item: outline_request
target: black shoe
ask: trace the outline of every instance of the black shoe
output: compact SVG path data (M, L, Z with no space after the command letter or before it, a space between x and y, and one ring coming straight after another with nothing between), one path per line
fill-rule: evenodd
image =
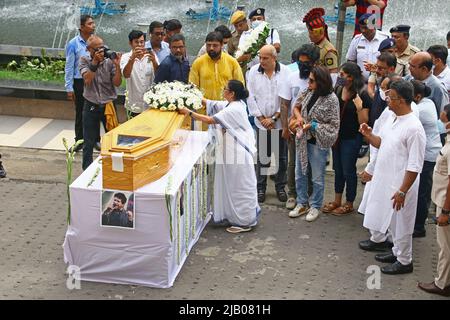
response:
M284 190L281 190L277 191L277 196L279 201L282 202L287 202L288 198L288 197L285 191Z
M392 275L401 274L412 273L413 271L413 263L411 263L408 265L403 265L399 262L397 261L392 264L381 268L381 272Z
M6 171L3 166L1 160L0 162L0 178L6 178Z
M386 253L382 253L380 254L376 254L375 256L375 260L376 260L383 263L393 263L397 261L396 255L395 257L392 253L384 254Z
M81 144L79 145L73 149L73 150L75 153L81 151L83 148L83 144ZM72 151L72 149L71 147L70 151Z
M392 247L388 241L382 242L383 243L378 243L374 242L369 239L370 240L367 240L359 242L359 246L362 250L369 251L376 251L380 252L389 250Z
M263 191L258 191L258 201L259 203L263 203L265 200L265 192Z
M421 238L426 237L426 230L420 231L414 230L412 237L415 238Z

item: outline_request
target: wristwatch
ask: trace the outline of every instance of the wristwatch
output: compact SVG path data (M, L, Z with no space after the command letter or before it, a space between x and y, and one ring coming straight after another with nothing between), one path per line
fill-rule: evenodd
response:
M441 212L441 214L446 215L450 215L450 210L448 210L442 209Z
M277 117L275 115L271 117L272 121L275 122L277 121Z
M403 198L405 198L406 194L406 193L399 190L398 191L398 195Z

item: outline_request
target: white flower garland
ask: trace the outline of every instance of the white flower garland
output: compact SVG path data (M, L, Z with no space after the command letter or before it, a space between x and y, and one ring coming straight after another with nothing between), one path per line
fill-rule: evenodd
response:
M192 182L191 192L192 196L191 201L191 238L194 239L196 230L195 226L196 222L197 209L196 204L197 196L196 187L197 181L196 177L197 169L197 164L195 164L192 171L192 177L191 184Z
M181 229L180 231L181 213L181 195L182 189L180 188L177 194L177 263L179 266L180 262L180 250L181 252L180 243L180 236Z
M189 235L189 229L188 210L189 207L188 204L188 178L186 178L186 181L184 185L184 206L183 204L184 210L184 224L185 230L184 228L185 238L185 251L186 255L188 255Z
M267 37L268 37L270 32L270 28L268 23L264 21L254 29L251 32L246 38L242 45L238 49L235 54L236 59L240 58L243 54L251 54L252 60L257 54L260 49L266 42Z

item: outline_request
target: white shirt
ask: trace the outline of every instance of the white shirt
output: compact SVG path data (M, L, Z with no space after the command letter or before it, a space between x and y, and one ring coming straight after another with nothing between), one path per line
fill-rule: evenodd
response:
M134 113L140 113L148 108L145 104L143 98L144 94L148 91L153 82L155 74L153 66L147 53L142 59L135 59L132 71L130 77L126 79L126 87L128 94L128 102L125 103L125 108ZM133 51L131 51L122 55L120 63L120 68L123 75L124 69L129 61Z
M266 44L271 45L277 44L281 44L280 39L279 32L275 29L271 29L269 35L266 40ZM253 30L254 29L249 29L248 31L244 31L241 36L239 42L239 47L243 46L243 44L246 40L246 38L250 35ZM259 63L259 58L257 55L254 59L247 64L247 68L248 70Z
M260 64L253 66L248 73L247 83L247 87L249 91L248 106L250 114L255 116L255 124L260 129L265 130L264 126L259 121L257 117L261 116L268 117L272 117L275 113L280 112L280 101L279 97L281 88L285 85L284 83L288 81L288 77L290 73L289 69L285 65L277 63L277 69L279 65L279 71L274 72L270 79L264 72L260 72ZM281 121L279 118L275 124L275 129L281 129Z
M450 67L447 65L445 69L438 75L436 76L445 86L450 96Z
M288 75L287 80L281 87L279 92L279 96L283 99L291 101L289 112L289 116L291 115L293 107L300 93L302 93L308 89L308 79L301 79L298 71L294 71L290 70L290 74Z
M364 61L375 64L379 55L378 49L381 42L390 36L388 35L378 30L377 29L374 39L371 41L367 40L362 34L355 36L351 42L346 56L346 60L355 61L361 69L363 75L366 80L369 78L370 72L366 71L364 67Z

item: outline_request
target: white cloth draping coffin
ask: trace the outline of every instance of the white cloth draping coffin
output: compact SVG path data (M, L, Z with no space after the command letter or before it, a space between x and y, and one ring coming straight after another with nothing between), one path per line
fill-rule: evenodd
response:
M416 179L413 185L407 193L405 201L405 207L398 211L394 210L391 198L400 188L404 179L405 171L416 172L420 174L423 165L426 140L425 133L420 121L413 113L398 117L387 117L386 124L382 126L380 135L382 139L381 146L376 156L375 167L365 210L364 227L383 233L386 232L391 222L393 214L397 214L400 221L396 225L396 233L399 239L406 235L411 235L414 227L416 211L419 182L419 175Z
M171 287L185 260L210 218L210 214L206 214L207 206L203 190L213 189L204 184L203 174L207 171L198 169L206 166L206 148L209 142L207 132L188 132L184 146L179 149L174 165L164 177L135 191L135 229L104 228L100 224L100 211L102 188L102 177L100 173L92 185L87 187L95 172L101 165L98 158L70 187L71 203L71 223L68 228L63 246L65 262L79 267L81 272L81 280L123 284L132 284L163 288ZM179 191L184 182L188 186L184 195L183 215L180 220L177 205L180 201ZM165 199L170 199L170 213ZM192 169L197 164L194 177ZM203 166L199 163L203 160ZM173 237L171 241L171 230Z

